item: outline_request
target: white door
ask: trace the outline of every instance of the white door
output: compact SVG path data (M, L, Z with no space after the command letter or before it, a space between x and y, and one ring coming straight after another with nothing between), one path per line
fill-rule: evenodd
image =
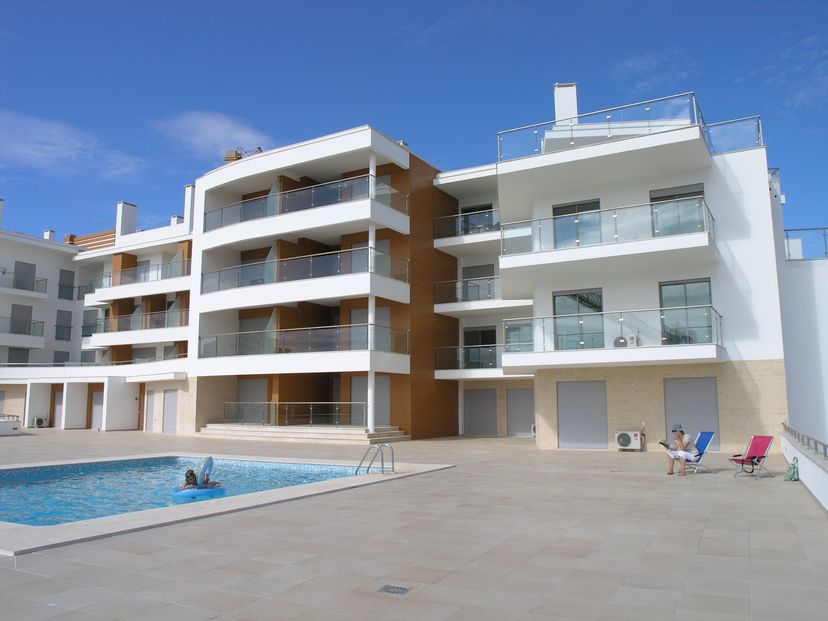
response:
M375 426L390 426L390 376L375 374ZM367 376L351 376L351 402L367 402ZM351 424L359 426L367 425L367 419L363 424L362 417L362 405L352 406L353 415Z
M4 391L0 391L0 416L1 418L4 414L4 409L5 393Z
M178 390L174 389L169 390L164 390L163 399L163 432L168 433L175 434L177 430L177 396Z
M147 390L145 398L145 406L144 429L146 431L153 431L154 407L154 390Z
M55 397L53 417L53 426L56 428L63 428L63 391L59 391L55 393Z
M92 393L92 429L100 430L103 425L103 399L104 395L103 391L96 391Z

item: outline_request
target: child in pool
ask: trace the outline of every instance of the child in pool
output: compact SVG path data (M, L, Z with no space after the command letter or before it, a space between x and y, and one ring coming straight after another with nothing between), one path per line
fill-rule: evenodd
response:
M180 490L194 488L198 487L197 477L194 471L191 469L186 471L185 475L185 479L184 483L180 486Z

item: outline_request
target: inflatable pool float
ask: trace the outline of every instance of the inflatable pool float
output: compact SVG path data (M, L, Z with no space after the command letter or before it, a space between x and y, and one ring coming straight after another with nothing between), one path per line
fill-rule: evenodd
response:
M219 486L199 486L190 488L174 490L172 494L173 498L178 499L205 499L223 496L226 494L226 488Z
M203 459L198 472L197 479L198 485L201 486L205 484L205 478L212 474L213 462L213 458L210 456Z

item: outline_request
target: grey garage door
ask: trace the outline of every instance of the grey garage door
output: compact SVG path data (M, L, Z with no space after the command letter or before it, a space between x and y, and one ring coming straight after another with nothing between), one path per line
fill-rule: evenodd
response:
M464 435L475 436L497 436L497 397L495 389L472 389L464 391Z
M559 448L582 449L608 449L608 433L606 383L602 381L564 381L557 383L557 403Z
M526 389L507 389L507 421L508 435L513 436L531 436L534 422L534 410L533 389L528 388Z
M717 394L717 378L677 378L664 380L665 411L666 417L666 430L667 436L675 424L681 424L693 441L700 431L711 431L716 434L710 446L710 450L719 450L720 445L719 432L719 418Z

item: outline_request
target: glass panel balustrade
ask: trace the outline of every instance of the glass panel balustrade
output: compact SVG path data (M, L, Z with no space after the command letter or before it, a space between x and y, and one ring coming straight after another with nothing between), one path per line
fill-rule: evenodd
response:
M475 278L441 282L435 283L435 304L454 303L501 299L500 277L481 277Z
M367 175L348 179L335 181L245 200L205 212L204 231L207 232L241 222L297 212L310 209L370 198L404 214L408 214L408 194L397 189L375 177Z
M5 317L0 317L0 333L7 334L12 334L33 336L40 337L44 336L44 321L35 321L23 320L15 318Z
M98 289L137 283L151 282L186 276L190 275L191 262L187 260L143 266L110 273L105 273L101 276L93 279L85 286L78 287L79 295L93 292Z
M604 349L704 344L721 344L721 316L711 305L628 311L619 311L504 320L505 351L509 353L554 351L580 349Z
M218 291L258 285L348 274L371 272L408 283L409 262L373 249L359 248L349 250L240 265L206 273L202 277L202 294Z
M442 347L436 349L436 369L441 370L492 369L502 368L501 357L504 349L502 345L481 345L477 346Z
M434 219L434 237L437 239L481 233L500 230L501 224L498 210L486 210L441 217Z
M189 318L189 309L180 309L149 313L135 313L131 315L113 316L100 319L94 324L86 324L82 327L84 336L90 336L94 333L102 333L165 328L187 326Z
M626 207L588 211L581 213L503 224L501 234L503 255L539 252L576 247L609 244L650 239L706 231L714 234L714 219L703 198L686 198Z
M201 358L231 356L288 353L373 350L404 354L409 354L409 331L368 324L346 325L245 332L199 337L199 352Z
M366 426L366 414L367 404L363 402L226 402L224 406L224 424L271 426L310 425L357 426L362 427Z
M0 273L0 287L8 288L45 294L47 291L47 278L32 277L24 274L16 274L11 272Z
M828 228L802 228L798 229L785 229L785 245L786 259L792 260L828 259Z

